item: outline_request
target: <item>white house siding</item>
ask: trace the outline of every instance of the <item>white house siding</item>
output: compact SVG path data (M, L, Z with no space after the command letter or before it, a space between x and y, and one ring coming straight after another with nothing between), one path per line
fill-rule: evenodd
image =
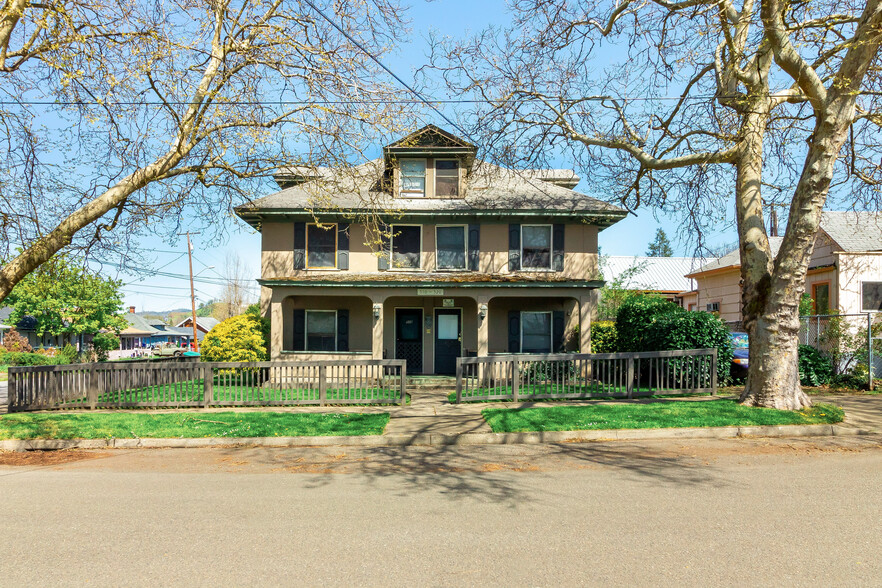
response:
M862 312L861 307L861 282L868 281L882 281L882 253L863 253L859 254L839 253L839 269L838 298L840 311L845 314L858 313Z

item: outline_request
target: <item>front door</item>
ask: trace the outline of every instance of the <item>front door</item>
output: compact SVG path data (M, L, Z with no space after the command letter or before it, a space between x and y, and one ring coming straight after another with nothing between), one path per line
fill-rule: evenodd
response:
M397 308L395 312L396 331L395 354L395 359L405 359L407 363L407 374L422 374L422 361L423 351L421 322L422 324L422 309L413 309Z
M456 374L456 358L461 356L462 350L462 322L460 309L437 309L435 319L435 374Z

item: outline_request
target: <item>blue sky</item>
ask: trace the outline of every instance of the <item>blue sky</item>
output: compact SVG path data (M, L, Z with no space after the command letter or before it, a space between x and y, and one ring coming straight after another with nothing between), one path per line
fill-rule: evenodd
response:
M427 36L431 30L453 37L460 37L490 25L504 25L508 19L504 0L410 0L411 8L408 13L411 24L411 36L409 42L401 44L397 52L384 59L385 63L402 78L409 81L413 78L415 70L427 60L428 49ZM119 275L128 284L123 288L126 306L134 305L138 310L163 311L190 306L185 236L177 244L170 244L158 240L149 244L154 250L155 268L162 268L162 272L176 275L153 276L142 279L135 276ZM202 242L199 235L194 237L194 272L212 282L218 282L228 253L237 253L255 278L259 275L260 239L249 226L230 217L227 240L221 243ZM677 256L689 254L675 239L678 227L674 219L660 216L657 220L648 208L628 217L600 234L600 243L603 253L610 255L642 255L659 227L663 228L671 239ZM206 301L219 295L221 285L201 282L196 285L197 300ZM711 242L722 244L735 241L734 230L729 230L711 237ZM593 196L590 183L583 178L576 189ZM443 127L450 126L439 117L435 123ZM561 160L559 167L572 167L568 162Z

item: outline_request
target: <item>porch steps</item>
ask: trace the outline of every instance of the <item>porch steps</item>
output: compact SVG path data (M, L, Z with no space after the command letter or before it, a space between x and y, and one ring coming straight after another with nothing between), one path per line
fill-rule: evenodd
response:
M430 389L447 389L454 390L456 386L456 376L422 375L409 375L407 378L407 387L409 390Z

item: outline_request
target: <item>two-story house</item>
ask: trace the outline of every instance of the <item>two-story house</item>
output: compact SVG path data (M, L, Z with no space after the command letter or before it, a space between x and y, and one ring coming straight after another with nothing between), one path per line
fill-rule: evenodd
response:
M384 148L383 157L352 169L282 170L275 176L282 190L236 209L237 215L262 233L261 305L271 320L271 359L407 358L409 374L453 374L458 356L589 349L590 319L598 299L597 233L626 216L624 210L572 190L579 180L571 170L508 170L476 160L476 147L434 126L428 126Z

